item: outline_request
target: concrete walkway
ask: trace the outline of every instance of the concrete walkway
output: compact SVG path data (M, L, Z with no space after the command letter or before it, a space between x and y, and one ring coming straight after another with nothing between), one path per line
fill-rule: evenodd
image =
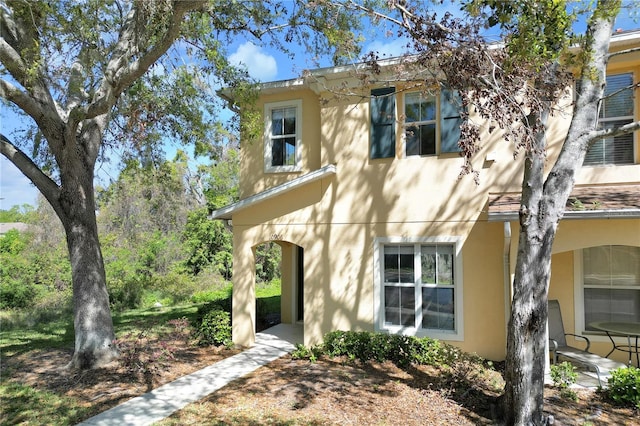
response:
M256 334L256 342L255 346L235 355L190 374L135 398L82 422L78 426L101 426L116 425L120 426L129 425L135 426L150 425L167 417L189 404L203 398L234 380L240 378L294 350L295 344L303 342L302 327L288 324L280 324Z

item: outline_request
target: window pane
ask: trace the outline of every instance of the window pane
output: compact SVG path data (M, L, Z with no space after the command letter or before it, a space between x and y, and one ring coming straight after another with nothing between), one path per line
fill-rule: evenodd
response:
M405 128L405 132L406 156L416 155L420 155L420 131L418 126L410 126Z
M583 262L584 286L640 286L640 247L624 246L600 246L583 249Z
M414 287L404 287L400 288L401 298L400 302L401 308L401 314L400 318L402 326L415 327L415 291Z
M600 111L600 118L605 118L633 116L633 89L629 88L633 83L633 77L631 73L626 74L610 75L606 77L605 98Z
M385 314L384 323L387 325L400 325L400 287L393 287L385 286L385 298L384 302Z
M454 285L453 258L453 246L437 246L438 254L438 262L437 267L438 273L438 285Z
M436 284L436 246L421 246L421 265L422 271L421 282L424 284Z
M284 139L286 153L285 151L285 165L296 165L295 158L295 151L296 141L295 137L289 137Z
M395 283L399 282L399 263L398 248L393 246L384 246L384 282Z
M453 252L454 248L452 245L435 245L431 246L425 245L421 247L421 265L422 271L421 282L425 284L450 285L454 284Z
M422 288L422 328L429 329L434 329L451 331L455 331L454 298L454 292L453 288Z
M399 287L385 286L385 298L384 302L385 312L385 317L384 321L386 325L400 325L410 327L415 327L415 293L413 287Z
M585 317L586 330L594 330L594 328L590 327L590 323L599 321L618 322L640 322L640 290L621 289L584 288Z
M584 161L585 165L623 164L633 164L633 134L627 134L614 137L604 138L594 141L589 148ZM633 122L630 120L621 120L619 121L608 121L600 124L607 128L616 127Z
M413 254L413 246L384 246L384 278L385 282L402 283L413 283L415 282Z
M280 166L284 164L284 139L273 139L272 142L272 166Z
M420 106L421 102L421 98L420 93L407 93L405 96L405 122L414 122L421 121L421 110Z
M405 129L406 153L407 156L416 155L432 155L436 153L436 128L435 124L423 124L425 125L410 126Z
M284 109L273 109L272 112L272 119L271 134L275 136L282 135L284 127L283 128L284 113Z
M436 146L436 128L435 124L420 125L420 137L421 155L432 155L436 153L435 144Z
M431 121L436 119L436 106L434 97L425 97L419 92L405 94L405 122L411 123L412 122Z
M284 133L288 135L294 135L296 132L296 108L287 108L284 112Z

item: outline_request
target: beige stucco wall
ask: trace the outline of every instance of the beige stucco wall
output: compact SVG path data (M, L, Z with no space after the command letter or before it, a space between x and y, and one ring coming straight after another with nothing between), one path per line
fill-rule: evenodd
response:
M489 135L487 127L482 129L484 144L474 163L479 173L479 185L469 176L458 179L463 161L455 154L404 158L400 148L393 159L369 159L369 107L366 96L330 100L330 95L304 88L286 90L263 96L258 104L261 111L265 102L302 99L302 168L297 173L264 173L264 140L242 142L240 187L242 198L283 183L329 164L336 164L336 174L241 210L233 215L234 245L234 340L243 344L253 344L253 330L249 328L255 321L254 291L255 271L253 249L264 241L279 241L283 248L283 322L294 322L289 307L294 305L292 253L296 244L304 249L304 344L318 343L324 334L335 329L374 330L374 241L376 237L411 237L456 236L462 239L464 340L451 343L490 359L503 359L506 347L505 301L508 296L503 257L505 240L503 224L487 222L487 200L490 192L518 191L521 183L522 156L515 158L513 146L501 140L499 131ZM639 244L640 220L610 220L565 220L560 225L554 248L550 297L560 300L567 331L575 327L573 250L599 244ZM640 164L628 166L582 168L577 177L577 184L640 182ZM551 122L549 135L548 168L557 154L568 125L565 114L557 114ZM510 250L511 273L515 264L518 224L513 222ZM628 70L629 63L613 60L615 71ZM595 342L594 349L606 353L606 342ZM398 125L396 131L399 148L401 143L401 129ZM636 96L636 115L640 110L640 96ZM399 99L396 103L400 117L402 103ZM636 161L640 163L640 149L636 149ZM566 113L570 113L569 98Z

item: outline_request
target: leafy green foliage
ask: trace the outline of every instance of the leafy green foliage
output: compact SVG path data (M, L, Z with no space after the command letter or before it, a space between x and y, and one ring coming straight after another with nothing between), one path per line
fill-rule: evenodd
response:
M453 366L457 363L473 360L478 361L478 357L467 354L452 346L435 339L426 337L420 338L409 336L361 331L333 331L325 335L323 344L308 349L298 348L297 356L301 358L306 354L312 354L316 357L322 354L332 357L344 356L351 360L358 360L363 362L374 360L380 362L391 361L402 368L412 364L443 366Z
M573 364L566 361L564 362L552 365L551 364L550 371L551 378L554 383L554 385L560 389L560 396L573 400L577 400L577 393L569 388L576 382L578 375Z
M640 369L632 366L617 369L611 372L611 376L608 380L608 387L606 390L606 394L611 400L620 405L635 407L636 409L640 409Z
M258 246L255 251L256 267L256 282L270 282L275 279L280 277L281 248L276 243L272 242L268 242Z
M559 0L542 0L538 1L520 0L505 1L495 0L474 0L465 5L466 9L474 15L481 15L489 27L499 26L502 30L507 43L507 48L513 65L520 66L524 63L534 61L541 65L558 58L568 48L571 41L571 26L575 17L567 11L566 2Z
M21 206L14 205L8 210L4 210L0 209L0 223L6 223L19 222L30 223L34 215L34 207L28 204L24 204Z
M186 266L192 274L197 274L207 267L212 266L220 275L226 279L230 279L232 274L232 248L231 244L232 238L231 233L225 227L221 221L213 221L208 218L208 210L205 208L201 208L190 213L186 225L184 235L184 241L188 255L186 262Z
M218 305L212 305L210 309L203 315L196 329L196 336L200 345L229 346L233 345L232 338L231 317L229 312L223 309Z
M5 235L0 236L0 309L24 308L37 306L53 293L58 292L66 292L70 286L70 265L66 255L64 240L54 241L59 223L49 224L46 212L32 210L29 214L33 225L28 231L9 230Z

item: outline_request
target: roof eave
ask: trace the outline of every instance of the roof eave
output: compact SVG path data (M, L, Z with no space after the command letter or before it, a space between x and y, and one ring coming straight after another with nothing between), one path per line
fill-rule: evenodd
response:
M232 216L239 211L252 206L258 203L274 198L292 190L334 174L336 174L337 168L335 164L330 164L319 169L272 188L266 190L248 197L237 202L221 208L214 211L209 215L209 219L232 219Z
M593 210L571 211L565 211L562 219L572 220L581 219L635 219L640 218L640 209L617 209L613 210ZM497 212L497 213L488 213L488 222L504 222L519 221L519 212Z

